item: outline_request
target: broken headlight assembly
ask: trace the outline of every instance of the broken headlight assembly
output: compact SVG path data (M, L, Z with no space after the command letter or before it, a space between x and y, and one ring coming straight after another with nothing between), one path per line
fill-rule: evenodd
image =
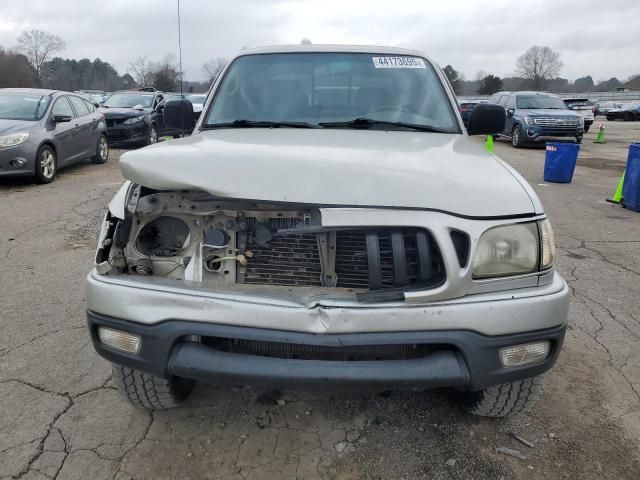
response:
M473 263L473 279L482 279L532 273L552 267L555 254L555 248L553 231L547 218L538 222L519 223L494 227L486 231L482 234L478 243Z

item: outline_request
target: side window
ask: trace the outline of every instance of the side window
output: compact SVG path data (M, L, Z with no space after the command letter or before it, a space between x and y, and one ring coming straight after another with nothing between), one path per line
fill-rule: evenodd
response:
M505 105L505 109L515 109L516 107L515 95L511 95L509 96L508 97Z
M505 106L506 102L506 101L508 97L507 95L501 95L497 103L502 106Z
M66 96L58 98L52 108L52 115L60 115L69 116L73 118L75 116L70 104L69 103Z
M93 112L95 111L95 107L92 103L88 101L83 99L83 100L89 111L89 112Z
M74 96L70 96L68 97L72 104L74 109L76 112L78 117L84 116L89 114L89 111L87 107L84 102L84 100L78 97Z

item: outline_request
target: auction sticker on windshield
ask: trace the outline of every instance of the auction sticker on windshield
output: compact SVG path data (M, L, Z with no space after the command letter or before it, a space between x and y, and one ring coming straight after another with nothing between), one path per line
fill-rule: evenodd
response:
M373 63L375 68L426 68L425 62L422 58L416 57L409 57L403 56L399 57L387 56L382 57L372 57Z

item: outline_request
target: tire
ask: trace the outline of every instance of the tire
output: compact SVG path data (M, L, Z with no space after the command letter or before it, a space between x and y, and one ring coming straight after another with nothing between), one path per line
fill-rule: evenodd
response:
M527 411L535 402L542 391L543 380L541 376L538 376L505 384L489 387L483 390L476 392L464 392L462 400L464 409L469 413L477 416L492 417L504 417Z
M152 123L149 127L147 134L147 139L146 137L145 145L149 145L153 144L158 143L159 140L157 127L156 124Z
M629 112L625 114L624 120L627 121L634 121L634 117L633 113Z
M576 137L576 142L577 144L581 144L583 140L583 135L580 135Z
M613 121L614 119L614 118L608 115L606 117L607 121Z
M36 157L34 175L34 182L41 184L47 184L52 182L55 178L57 174L57 159L56 154L52 147L48 145L43 145L38 151Z
M96 153L91 159L94 164L103 164L108 161L109 151L108 141L106 135L101 134L98 140L96 148Z
M521 148L524 144L523 140L522 139L523 134L522 129L520 125L517 125L513 127L511 141L513 147L517 148Z
M591 126L591 124L587 125L585 125L584 129L584 133L588 133L589 130Z
M112 371L116 386L119 392L124 396L135 406L151 410L171 409L178 406L188 398L193 390L196 382L192 380L176 377L166 379L116 364L112 364Z

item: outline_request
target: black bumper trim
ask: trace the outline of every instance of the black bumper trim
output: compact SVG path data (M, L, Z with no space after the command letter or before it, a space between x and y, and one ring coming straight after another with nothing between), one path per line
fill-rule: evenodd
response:
M173 375L209 382L254 385L291 385L313 383L407 389L433 387L457 386L477 390L488 386L510 382L544 373L554 365L563 342L566 329L565 325L548 329L507 335L489 336L466 330L328 334L324 335L175 320L149 325L114 318L88 311L87 320L94 347L99 354L109 361L167 378ZM410 360L341 362L337 361L282 359L223 352L199 343L185 341L191 335L327 346L405 344L429 344L439 347L435 352L424 358ZM550 356L542 362L527 366L506 369L501 366L498 354L500 348L540 340L551 340ZM142 346L139 355L131 355L110 349L99 343L96 334L97 326L105 326L142 336Z

